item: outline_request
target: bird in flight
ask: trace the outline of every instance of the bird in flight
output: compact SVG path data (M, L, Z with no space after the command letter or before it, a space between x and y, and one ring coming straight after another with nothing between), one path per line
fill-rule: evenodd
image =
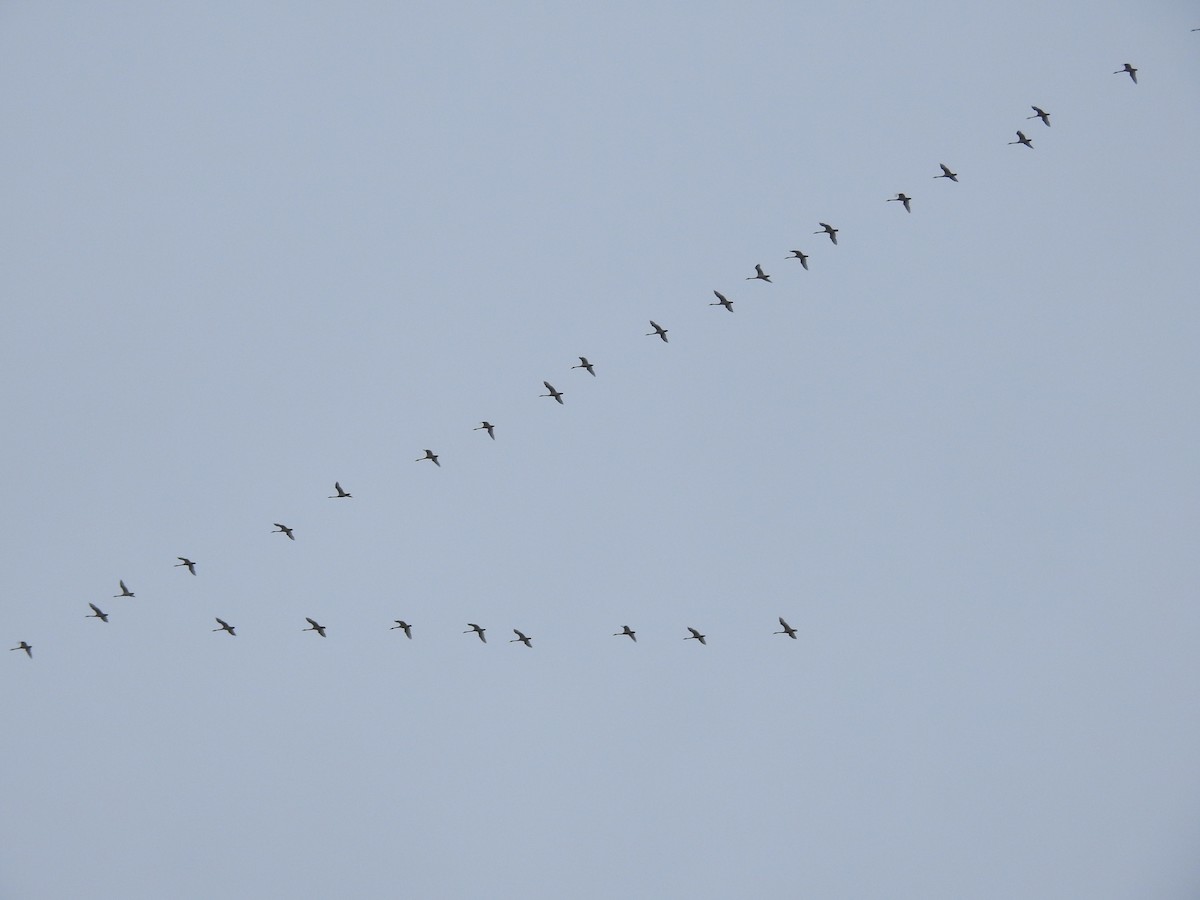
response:
M330 495L329 498L333 499L352 498L351 494L343 490L339 482L335 482L335 495Z
M547 381L543 382L549 393L538 396L545 397L551 397L557 401L560 405L564 405L562 400L563 392L558 391Z
M785 634L794 640L796 639L796 629L792 627L781 617L779 617L779 622L783 629L782 631L774 632L774 634Z
M902 192L893 198L888 198L888 202L898 201L902 203L907 212L911 213L911 205L910 207L911 198Z
M1127 73L1135 84L1137 83L1137 72L1138 70L1129 63L1125 63L1122 69L1116 71L1112 74L1118 74Z
M1009 145L1022 144L1033 150L1033 146L1031 141L1021 130L1016 131L1017 141L1008 142Z
M484 633L486 629L474 623L469 623L469 629L463 633L476 633L481 641L482 642L486 643L486 638Z
M396 624L389 630L399 629L403 630L407 638L411 640L411 626L403 620L394 620Z
M84 617L94 617L99 619L103 622L107 623L108 619L108 614L105 613L93 603L89 603L90 607L94 612Z
M310 617L306 617L306 621L310 623L310 627L308 628L302 629L302 631L316 631L322 638L326 637L325 630L325 626L322 626Z
M594 378L595 374L593 364L590 363L586 357L579 357L580 364L570 368L575 369L586 369Z
M121 590L120 594L114 596L115 598L126 597L133 597L136 595L128 589L123 580L119 580L119 586Z
M708 304L708 305L721 306L725 307L728 311L733 312L733 303L727 299L724 295L719 292L714 290L713 293L717 298L717 302Z
M291 540L295 540L293 532L293 529L280 523L274 523L276 526L276 531L272 531L271 533L284 533Z
M628 625L624 625L622 632L616 633L612 636L628 636L632 641L636 642L637 640L635 631L631 629Z
M830 238L833 244L837 245L837 237L838 229L826 223L821 222L817 223L822 226L822 230L813 233L815 234L826 233Z
M436 466L440 467L440 463L438 460L438 455L434 454L432 450L426 449L424 452L426 455L414 461L420 461L429 460L433 462Z
M755 264L756 275L752 276L748 276L745 280L761 280L770 283L772 278L763 271L761 264Z
M1030 106L1036 115L1028 117L1026 119L1032 119L1039 118L1048 128L1050 125L1050 114L1037 106Z
M655 331L646 334L646 336L651 336L656 335L660 337L663 342L668 342L667 336L668 330L664 329L652 320L650 320L650 324Z
M799 250L790 251L792 255L785 259L799 259L804 269L808 271L808 255Z
M192 575L196 575L195 566L195 562L183 557L176 557L181 561L173 567L186 567Z
M230 625L222 619L218 617L214 617L216 622L218 623L220 627L212 630L213 632L222 631L227 631L231 636L236 636L235 627Z
M515 628L512 630L517 636L516 638L509 641L510 642L521 642L526 646L532 648L531 638L527 636L521 631Z
M944 163L940 163L939 165L943 173L942 175L934 176L934 178L947 178L957 183L958 179L957 174L951 171Z
M684 638L685 640L690 639L696 639L702 644L706 644L706 636L697 631L696 629L689 626L688 629L691 633L689 637Z
M494 425L487 421L483 421L480 426L479 426L472 430L486 430L490 438L494 441Z
M9 650L23 650L30 659L32 656L32 645L28 644L26 641L22 640L19 645Z

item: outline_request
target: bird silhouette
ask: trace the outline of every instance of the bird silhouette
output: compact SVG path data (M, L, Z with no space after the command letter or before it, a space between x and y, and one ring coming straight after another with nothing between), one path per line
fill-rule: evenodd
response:
M706 644L706 636L697 631L696 629L689 626L688 629L691 633L689 637L684 638L685 640L690 639L696 639L702 644Z
M339 482L335 482L335 495L330 495L329 498L333 499L352 498L351 494L343 490Z
M32 645L28 644L26 641L22 640L19 645L9 650L23 650L30 659L32 656Z
M708 304L708 305L721 306L725 307L728 311L733 312L733 303L727 299L724 295L719 292L714 290L713 293L718 298L717 302Z
M947 178L952 181L957 182L958 180L958 175L950 170L944 163L940 163L939 165L943 173L942 175L934 176L934 178Z
M1034 111L1035 115L1026 118L1030 120L1035 118L1040 119L1048 128L1050 125L1050 114L1037 106L1031 106L1031 109Z
M94 612L84 617L92 617L97 618L106 623L108 622L108 614L105 613L93 603L89 602L89 606Z
M236 636L235 627L230 625L222 619L218 617L214 617L216 622L218 623L220 627L212 630L213 632L222 631L228 632L232 636Z
M586 369L594 378L595 374L593 364L590 363L586 357L579 356L580 364L570 368L575 369Z
M834 245L838 244L837 237L838 229L826 223L820 222L818 224L822 226L822 230L814 232L814 234L819 234L823 233L827 234Z
M637 640L635 631L631 629L628 625L624 625L622 632L616 633L612 636L628 636L632 641L636 642Z
M793 254L785 259L799 259L804 269L809 270L808 261L809 256L800 250L789 251Z
M310 617L306 617L306 621L310 624L309 628L302 629L302 631L314 631L322 637L326 637L325 630L325 626L322 626Z
M902 192L893 198L888 198L888 202L898 201L902 203L907 212L911 213L911 205L910 207L911 198Z
M664 329L652 320L650 320L650 324L655 331L646 334L646 336L651 336L656 335L660 337L663 342L668 342L667 334L668 330Z
M482 642L486 643L486 638L484 633L486 629L474 623L469 623L469 629L463 633L476 633L481 641Z
M291 540L295 540L292 528L279 523L274 523L276 526L276 531L272 531L271 533L283 533Z
M113 595L114 598L129 597L135 597L134 593L128 589L123 580L119 580L119 586L122 592L117 595Z
M438 455L434 454L432 450L426 449L424 452L426 455L414 461L420 461L429 460L433 462L436 466L440 467L440 463L438 460Z
M796 638L796 629L792 627L781 617L779 617L779 622L783 629L782 631L774 632L774 634L785 634L795 640Z
M745 280L761 280L770 283L772 278L763 271L761 264L755 264L756 275L752 276L748 276Z
M514 628L513 631L517 636L516 638L509 641L510 642L521 642L526 646L532 648L531 639L518 629Z
M543 382L549 393L538 396L545 397L551 397L557 401L561 405L563 405L563 392L558 391L547 381Z
M181 561L173 567L186 567L192 575L196 575L195 566L195 562L183 557L176 557Z
M1117 70L1112 74L1118 74L1127 73L1135 84L1137 83L1137 69L1128 62L1124 64L1123 69Z
M1024 145L1033 150L1033 145L1031 141L1021 130L1016 131L1017 141L1008 142L1009 145L1020 144Z
M479 426L472 430L485 430L493 441L494 439L494 426L490 422L484 421Z
M411 640L411 626L403 620L394 620L396 624L392 626L392 630L400 629L403 630L407 638Z

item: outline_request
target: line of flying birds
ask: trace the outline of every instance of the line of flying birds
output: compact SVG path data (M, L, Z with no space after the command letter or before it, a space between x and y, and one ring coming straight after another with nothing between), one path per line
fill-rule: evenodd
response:
M819 222L820 229L812 233L827 235L833 245L837 245L839 229L828 223ZM542 381L547 393L539 395L563 404L564 392L557 389L548 381ZM651 330L645 336L656 337L668 344L668 330L650 319ZM1034 114L1025 118L1040 120L1046 127L1050 127L1050 113L1035 104L1031 108ZM912 197L900 191L895 197L887 198L887 202L900 202L907 213L912 211ZM733 313L733 302L719 291L713 290L717 300L707 305L723 307ZM755 274L744 279L771 283L771 277L760 264L755 264ZM579 363L569 368L583 370L596 378L595 366L584 356L579 356ZM1133 83L1137 84L1137 68L1128 62L1112 74L1128 74ZM281 533L292 541L296 540L293 527L277 522L272 533ZM809 269L809 255L795 248L786 259L798 259L805 270ZM941 173L935 179L944 178L957 183L959 176L944 163L939 163ZM1016 130L1016 141L1010 141L1009 145L1021 145L1033 149L1033 141L1020 130ZM219 626L212 631L236 635L235 627L221 618L214 617ZM88 603L93 612L85 617L108 622L109 615L93 603ZM174 567L185 567L192 575L196 575L196 562L186 557L176 557L179 561ZM531 647L533 639L514 627L515 638L509 641ZM424 455L414 461L430 461L440 468L439 455L430 449L424 449ZM784 630L775 633L796 639L796 631L781 616L778 621ZM307 617L309 627L302 631L314 631L322 637L326 637L326 627ZM353 495L343 489L339 481L334 483L335 494L328 499L350 499ZM483 421L472 430L483 430L495 441L495 425L488 421ZM485 628L469 622L469 627L464 633L474 633L486 644ZM687 640L696 640L701 644L706 644L706 635L689 626ZM401 629L408 638L412 638L411 625L402 620L396 620L392 630ZM23 652L32 658L32 645L23 639L13 650ZM115 598L131 598L137 596L120 580L120 592ZM636 642L636 633L627 625L613 636L626 636Z

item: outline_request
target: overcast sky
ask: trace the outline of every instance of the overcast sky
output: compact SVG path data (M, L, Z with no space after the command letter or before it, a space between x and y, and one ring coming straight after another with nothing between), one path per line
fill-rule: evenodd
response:
M16 898L504 897L661 898L1193 898L1200 894L1200 618L1197 237L1200 232L1200 14L1192 3L1018 2L995 5L826 3L7 3L0 7L0 242L0 389L3 467L0 896Z

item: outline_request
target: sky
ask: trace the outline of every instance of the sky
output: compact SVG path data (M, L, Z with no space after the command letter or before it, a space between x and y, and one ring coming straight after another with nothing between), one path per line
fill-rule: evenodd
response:
M0 713L0 896L18 898L462 897L1193 898L1200 894L1200 609L1196 242L1199 233L1200 11L1185 3L962 3L240 4L10 2L0 7L1 401L4 415Z

